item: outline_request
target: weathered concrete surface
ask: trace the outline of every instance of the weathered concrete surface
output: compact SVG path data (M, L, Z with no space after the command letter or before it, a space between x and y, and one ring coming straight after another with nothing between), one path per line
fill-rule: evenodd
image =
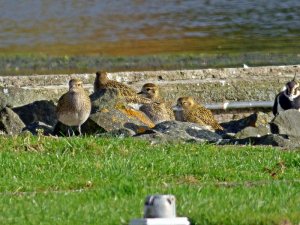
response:
M145 82L153 82L160 85L162 94L166 99L175 102L178 97L186 95L193 95L200 103L210 103L228 101L273 101L276 94L283 86L290 79L296 74L300 74L300 64L293 66L269 66L265 67L237 68L208 69L194 70L158 71L128 72L118 72L109 74L110 78L129 84L138 91ZM13 107L24 105L39 100L52 100L56 101L67 89L68 80L72 77L80 77L84 82L84 86L92 93L95 74L72 74L70 75L43 75L21 76L0 76L0 91L1 95L8 104Z

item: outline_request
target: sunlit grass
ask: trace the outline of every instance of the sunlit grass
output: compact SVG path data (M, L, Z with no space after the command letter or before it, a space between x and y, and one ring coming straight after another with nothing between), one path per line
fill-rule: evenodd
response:
M187 216L193 224L279 224L286 220L297 224L300 220L300 151L284 151L270 147L232 146L221 147L204 144L173 144L152 146L146 142L130 139L88 137L80 138L60 138L24 136L20 137L0 138L2 145L0 153L0 193L1 197L0 212L0 224L128 224L132 218L141 218L143 213L143 202L146 195L154 193L173 194L177 197L177 216Z
M93 73L98 70L117 71L156 70L194 69L206 68L235 67L242 67L244 63L250 66L284 65L300 64L300 55L294 52L286 53L275 52L271 53L257 52L250 52L246 53L199 54L193 53L167 54L132 56L103 56L99 55L81 56L72 55L58 56L54 56L42 54L4 54L0 54L0 75L35 74L48 74L71 73Z

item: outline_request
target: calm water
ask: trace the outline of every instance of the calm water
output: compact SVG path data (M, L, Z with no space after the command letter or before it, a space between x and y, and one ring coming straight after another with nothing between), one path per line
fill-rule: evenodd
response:
M300 51L300 0L208 0L204 1L198 0L100 0L28 0L24 1L10 0L0 0L0 51L5 52L16 52L20 51L43 52L52 54L93 54L116 55L134 55L160 53L187 52L221 52L234 51L238 52L249 51Z

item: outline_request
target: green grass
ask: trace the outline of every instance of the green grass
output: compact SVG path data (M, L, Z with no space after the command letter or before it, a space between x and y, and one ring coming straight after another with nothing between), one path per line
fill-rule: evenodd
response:
M0 224L128 224L132 218L142 218L144 198L149 194L175 194L177 201L177 216L187 216L193 224L281 224L285 221L289 221L297 225L300 221L300 151L285 151L269 147L255 147L247 146L243 147L231 146L220 147L206 144L173 144L152 146L146 142L130 139L87 137L61 138L22 136L24 137L0 137L1 146L0 157Z
M117 71L129 71L136 70L140 71L149 70L164 70L187 69L215 68L228 67L241 67L245 64L252 66L281 65L287 65L300 64L300 55L296 52L285 52L281 53L275 52L271 53L267 52L256 52L234 53L208 54L185 53L175 54L162 54L154 55L132 56L104 56L100 55L96 56L53 56L42 54L0 54L0 75L48 74L71 73L93 73L98 70Z

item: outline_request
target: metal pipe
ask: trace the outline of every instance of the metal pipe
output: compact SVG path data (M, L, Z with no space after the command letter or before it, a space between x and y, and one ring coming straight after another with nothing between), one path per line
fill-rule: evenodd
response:
M225 109L223 110L230 109L236 109L255 108L272 108L274 103L273 101L247 101L245 102L231 102L217 103L205 104L205 107L212 110L221 109Z

